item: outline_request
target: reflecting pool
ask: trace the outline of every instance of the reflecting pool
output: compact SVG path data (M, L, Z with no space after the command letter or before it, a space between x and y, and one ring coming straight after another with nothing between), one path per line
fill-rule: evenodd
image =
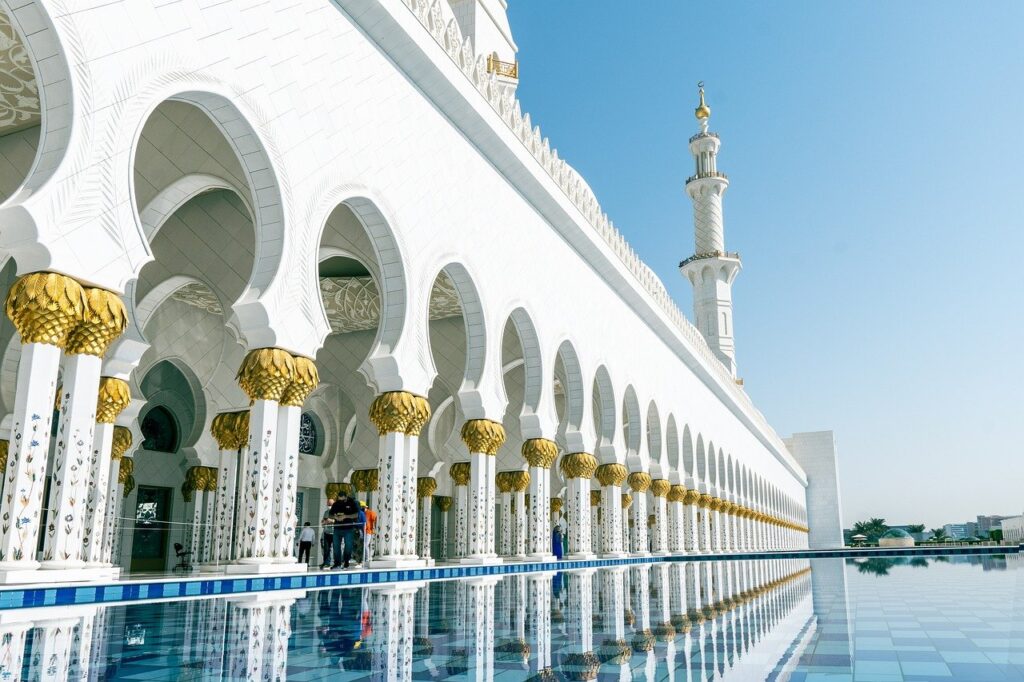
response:
M266 592L237 596L111 606L76 606L0 611L0 680L518 680L846 680L892 682L903 680L1024 680L1024 626L1019 555L1010 556L681 562L302 592Z

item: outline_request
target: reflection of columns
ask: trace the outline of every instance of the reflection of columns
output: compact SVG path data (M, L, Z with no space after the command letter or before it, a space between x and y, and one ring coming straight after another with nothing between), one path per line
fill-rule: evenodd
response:
M653 553L660 555L668 555L669 551L668 538L668 520L667 497L672 484L666 479L655 479L651 485L651 490L654 497L654 510L655 524L653 528L654 535L652 539Z
M240 547L239 566L228 566L228 572L259 570L273 565L274 479L278 441L277 437L280 403L285 391L296 378L294 358L288 352L274 348L262 348L250 351L244 358L237 375L240 388L247 394L252 402L249 420L248 450L244 481L241 487L244 492L244 520L239 530L244 535Z
M495 484L500 495L500 502L499 527L500 531L497 554L504 556L510 555L512 550L512 485L509 475L514 472L505 471L497 473L495 480Z
M418 520L419 524L418 534L417 553L421 559L430 560L432 556L431 547L431 539L432 533L431 522L432 518L431 507L433 495L437 488L437 483L435 479L430 477L419 477L417 481L417 495L419 506Z
M495 525L496 501L495 497L496 453L505 440L505 431L500 423L485 419L472 419L464 423L460 434L470 452L470 474L467 552L461 562L472 564L501 563L495 552Z
M512 485L513 506L512 517L512 556L518 559L526 559L527 553L528 513L526 506L526 491L531 483L531 477L529 471L513 471L510 477Z
M628 511L633 503L633 496L628 493L623 493L620 500L621 514L621 533L622 545L625 551L630 547L630 540L631 536L629 532L630 521Z
M17 375L10 441L12 445L6 467L1 515L6 520L0 540L0 570L34 569L39 566L35 559L40 527L43 488L45 483L56 384L62 350L66 345L72 332L82 320L86 305L84 290L76 281L66 276L52 273L32 273L19 278L9 290L6 302L6 312L20 335L22 346Z
M14 622L0 622L0 680L21 680L27 635L32 628L32 622L27 620L18 620L16 614Z
M449 558L449 511L453 504L453 498L449 496L435 496L435 500L438 507L441 512L440 521L441 519L440 539L439 556L435 558L445 560Z
M589 453L578 452L564 455L560 462L560 470L567 484L566 497L566 514L569 558L578 559L589 559L594 558L591 546L590 483L598 465L596 458Z
M230 636L228 649L231 655L228 678L242 680L263 680L263 663L266 640L266 612L268 607L263 601L244 598L239 600L230 600ZM270 679L269 673L265 679Z
M668 551L674 554L681 554L685 552L685 526L686 522L683 501L687 492L685 486L677 484L671 486L667 497L668 507Z
M299 447L301 408L307 397L319 384L318 372L313 360L296 355L293 359L295 370L293 379L282 394L278 418L276 452L274 462L274 490L275 494L272 553L275 563L291 564L297 561L294 555L295 542Z
M471 475L471 462L455 462L450 467L449 472L454 484L455 528L455 535L454 558L460 558L467 556L469 525L468 517L469 513L469 483Z
M380 435L378 465L379 486L376 500L378 519L374 540L372 566L403 567L423 565L424 561L419 558L416 551L417 511L416 483L418 468L418 439L421 430L430 417L430 407L426 399L407 392L385 392L375 399L370 409L370 416Z
M108 394L119 407L112 407L113 418L130 400L125 382L115 379L105 382L104 396L99 393L102 358L110 344L123 332L127 325L127 312L118 294L95 288L83 288L85 305L83 320L68 334L63 365L63 384L49 500L49 511L42 568L55 569L79 568L85 565L83 537L88 515L90 478L93 474L93 449L98 403L106 403Z
M646 492L652 484L652 479L650 475L644 472L633 472L628 476L628 481L634 493L634 502L632 508L633 530L630 548L633 555L649 555L649 548L647 526L647 499Z
M563 659L563 668L567 679L595 680L600 662L596 655L593 639L593 579L597 569L585 569L567 573L568 609L567 622L572 624L570 638L566 648L568 653Z
M595 476L601 485L602 504L601 545L602 557L622 557L626 555L623 543L623 521L621 487L628 474L626 467L616 463L600 465L595 471Z
M391 682L412 681L414 630L414 610L416 594L420 589L427 590L425 583L399 583L391 586L368 588L369 597L374 629L370 646L371 656L371 679Z
M530 481L529 485L530 499L528 514L528 554L531 559L539 561L548 561L552 559L552 541L551 520L549 508L550 486L550 468L557 456L558 450L557 445L553 441L541 438L537 438L524 441L521 452L529 465Z
M96 429L91 460L89 466L88 496L86 502L86 517L82 540L85 561L92 567L103 567L103 531L107 516L106 509L109 497L110 470L116 418L131 401L128 384L122 380L104 376L100 382L96 411Z
M589 511L590 517L590 526L591 548L593 552L597 553L602 551L602 546L600 541L601 515L600 507L602 496L600 490L590 490L590 507Z
M469 631L466 643L469 649L469 668L467 672L468 679L489 681L494 679L494 645L495 629L494 620L495 598L495 587L500 578L490 576L482 578L474 578L465 580L468 593L468 604L467 623Z
M79 620L61 610L61 617L42 621L36 621L31 648L28 679L49 682L62 682L69 678L75 629L79 624Z
M539 675L543 675L545 679L554 679L549 675L551 667L551 610L551 573L530 573L527 577L528 582L526 604L529 611L528 617L530 642L535 653L533 673Z

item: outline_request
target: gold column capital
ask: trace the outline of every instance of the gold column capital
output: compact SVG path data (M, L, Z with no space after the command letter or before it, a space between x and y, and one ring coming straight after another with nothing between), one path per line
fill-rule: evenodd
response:
M555 512L561 512L563 505L563 499L556 497L554 498L550 498L550 511L554 513Z
M131 398L129 385L124 381L117 378L103 376L100 380L97 402L96 415L96 423L102 423L113 424L120 413L130 404Z
M292 407L301 407L311 392L316 389L320 382L318 371L314 360L301 356L293 356L294 370L294 378L285 389L281 398L281 405Z
M65 349L70 334L84 318L86 306L85 291L75 279L60 274L47 272L34 272L18 278L9 289L5 304L6 313L18 332L22 343L42 343Z
M632 490L636 492L646 492L651 486L653 479L648 473L639 471L628 474L628 482Z
M628 476L628 470L624 465L616 463L610 463L599 465L595 471L595 476L602 486L607 486L612 485L621 486Z
M134 471L134 462L133 458L123 457L120 460L119 469L118 482L123 484L127 481L128 477L133 475Z
M377 490L379 486L379 471L376 467L372 469L357 470L353 472L350 480L356 491L361 492L373 492Z
M509 476L510 472L504 471L502 472L498 472L495 476L495 483L499 493L508 493L512 492L512 483Z
M666 497L671 487L671 483L666 479L654 479L651 484L651 488L652 494L656 497Z
M405 391L393 391L379 394L370 406L369 417L378 430L379 435L383 436L388 433L402 433L413 436L419 436L421 429L430 418L431 410L428 401L424 398Z
M119 426L114 426L112 437L111 460L121 460L128 449L132 445L133 439L132 433L127 427Z
M211 423L210 432L218 444L219 449L228 451L240 449L248 443L249 417L249 411L236 411L216 414Z
M66 354L84 354L103 357L112 342L118 338L127 327L128 319L126 308L120 296L113 292L98 288L83 287L85 306L81 322L69 333L65 348Z
M527 471L516 470L508 472L513 492L525 492L529 486L531 480L530 473Z
M684 496L682 500L685 505L693 505L697 504L699 507L699 502L701 494L698 490L694 489L687 489Z
M427 498L433 496L437 489L437 481L432 477L419 477L417 480L417 498Z
M592 507L600 506L602 494L601 491L590 491L590 503Z
M330 482L325 485L325 496L329 499L337 499L343 493L351 496L353 492L353 487L350 483L340 482Z
M563 456L560 461L560 470L564 477L568 479L589 479L593 477L598 465L598 461L592 454L584 452L577 452L575 453L569 453Z
M236 378L240 387L252 401L265 400L280 402L285 391L294 380L296 373L294 359L290 353L281 349L272 347L255 349L248 352L240 365Z
M631 494L627 493L623 493L621 496L621 505L622 509L627 509L631 506L633 502L633 498Z
M680 484L676 484L671 486L668 496L668 500L672 502L684 502L685 497L687 490L685 486Z
M457 486L461 486L468 485L471 475L471 467L470 462L456 462L451 465L449 471L451 477Z
M524 441L521 450L523 456L527 461L529 465L546 469L549 469L557 457L558 451L558 446L554 441L542 438L535 438Z
M701 493L696 501L698 506L706 509L710 509L714 499L710 494Z
M453 504L453 498L449 496L435 496L434 499L439 509L443 512L448 512L451 508Z
M470 453L482 453L492 456L496 455L498 451L505 441L506 435L503 427L500 423L485 419L473 419L465 422L461 430L461 437Z
M9 440L0 440L0 471L5 471L7 463L9 451Z

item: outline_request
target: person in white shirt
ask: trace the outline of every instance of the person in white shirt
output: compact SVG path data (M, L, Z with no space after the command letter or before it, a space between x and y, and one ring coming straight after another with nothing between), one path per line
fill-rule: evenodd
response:
M298 563L309 563L311 548L316 536L314 531L309 522L305 522L299 538L299 542Z

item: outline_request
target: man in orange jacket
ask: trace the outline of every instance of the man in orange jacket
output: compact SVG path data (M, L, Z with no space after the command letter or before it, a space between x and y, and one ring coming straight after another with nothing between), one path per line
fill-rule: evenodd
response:
M376 512L367 506L366 502L360 502L365 515L364 534L364 550L363 563L364 567L369 569L373 551L373 541L377 516Z

